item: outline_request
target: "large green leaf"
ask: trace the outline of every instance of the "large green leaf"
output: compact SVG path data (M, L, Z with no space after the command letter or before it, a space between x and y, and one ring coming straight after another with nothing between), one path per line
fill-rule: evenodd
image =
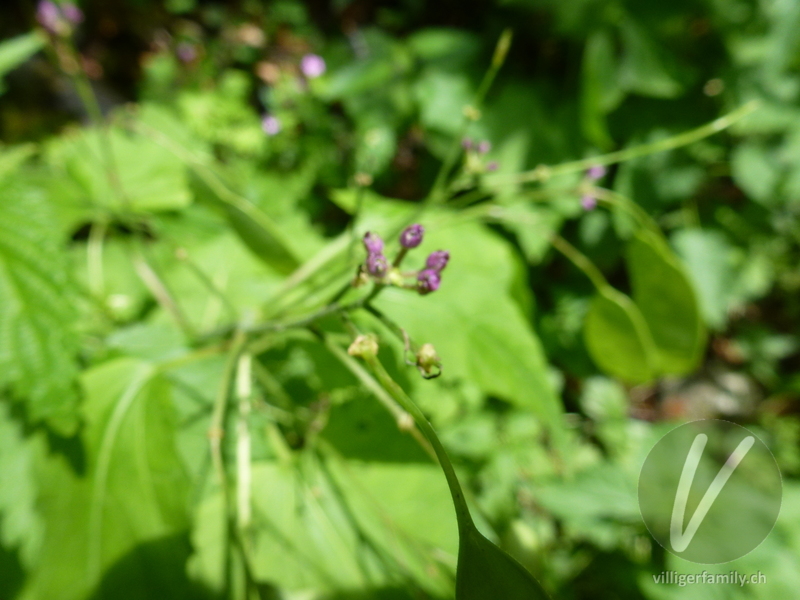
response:
M257 580L288 590L361 591L402 581L415 583L438 597L448 590L447 579L438 570L434 556L445 553L455 559L456 529L447 489L438 468L432 465L364 464L357 461L326 459L324 468L312 457L303 455L293 464L258 461L252 464L253 504L253 522L249 537L252 541L252 569ZM198 506L192 538L195 551L188 566L191 576L214 590L221 590L224 579L224 507L221 494L217 489Z
M659 373L684 374L692 371L701 359L705 340L705 329L701 318L699 304L693 287L682 266L663 240L650 231L639 231L628 244L626 257L633 291L633 298L649 328L655 347Z
M28 413L34 421L47 420L49 424L64 433L72 432L77 423L76 415L77 391L75 384L77 340L73 328L76 312L74 307L75 293L68 276L68 265L58 239L52 232L58 229L50 206L38 194L15 185L13 179L0 186L0 316L0 385L10 385L14 396L25 400Z
M646 323L640 311L630 298L612 288L605 288L597 293L591 302L586 318L584 330L584 337L587 348L593 360L606 373L632 383L641 383L651 380L655 375L656 358L654 345Z
M46 523L45 538L39 563L44 567L33 574L28 598L82 599L123 560L125 571L138 570L138 581L141 586L170 577L161 565L152 563L142 545L183 532L188 526L186 514L187 481L173 443L175 427L169 385L148 363L136 359L120 358L86 371L82 378L85 394L83 409L86 424L81 440L85 453L85 473L78 475L59 457L48 458L40 468L41 495L40 504ZM125 590L126 594L135 596L132 590Z
M21 428L10 416L8 406L4 403L0 403L0 472L2 476L0 483L0 544L7 548L19 548L23 563L30 567L36 557L42 540L43 524L36 508L36 498L38 490L38 483L35 477L33 440L23 438Z
M496 395L518 406L534 410L548 426L558 430L560 426L561 405L548 378L547 363L538 338L513 294L519 272L517 268L519 261L509 244L483 226L464 222L450 226L429 228L423 246L408 261L408 266L418 266L424 262L426 251L446 248L451 254L450 263L443 273L441 289L427 297L396 288L384 290L375 303L410 334L417 343L432 343L442 359L445 376L475 382L485 393Z
M162 211L180 209L190 204L192 200L184 165L168 150L148 138L130 134L118 128L111 128L104 132L94 129L80 129L51 143L48 153L50 164L65 176L65 183L74 187L84 203L119 209L130 208L140 211Z

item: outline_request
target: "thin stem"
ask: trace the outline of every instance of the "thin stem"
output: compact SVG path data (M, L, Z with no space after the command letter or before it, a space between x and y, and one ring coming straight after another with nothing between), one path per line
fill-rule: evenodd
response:
M434 429L422 412L398 384L391 377L380 362L375 356L365 356L365 361L380 384L401 407L412 416L417 425L422 431L432 446L441 467L445 475L455 508L459 532L461 536L474 529L474 525L465 500L463 491L451 462Z
M227 411L231 382L246 337L243 331L237 330L234 337L220 382L213 408L210 427L208 433L212 463L217 476L218 484L222 489L226 535L226 539L233 541L237 538L234 525L233 506L222 447L225 417ZM231 544L226 544L225 567L225 588L229 594L232 590L232 572L234 564L231 552Z
M195 335L192 327L180 307L174 299L165 284L145 258L140 248L136 249L132 257L133 266L138 276L144 284L153 295L157 301L173 318L180 328L188 338L192 339Z
M655 220L637 203L628 197L608 189L600 188L592 188L591 193L599 200L604 201L612 206L618 206L630 214L638 222L641 227L649 229L660 236L663 235L660 228Z
M551 244L566 257L591 280L597 290L601 291L610 287L604 276L591 260L583 254L558 234L554 233L550 237Z
M246 535L252 521L251 500L251 443L248 423L251 410L252 390L252 356L247 353L242 353L238 361L236 379L236 395L238 402L237 438L236 449L237 479L237 523L241 536Z
M532 170L516 174L503 174L489 177L485 180L488 185L518 184L528 182L543 181L555 176L584 171L593 166L600 165L609 165L685 146L715 134L727 128L756 110L760 105L760 101L754 100L727 114L699 127L666 139L585 159L563 163L553 166L541 165Z
M424 204L439 202L443 200L442 196L446 180L461 153L461 144L470 124L478 115L486 95L504 62L511 44L512 34L511 29L505 29L501 35L496 46L492 61L481 82L471 104L464 109L473 113L473 118L465 114L457 133L440 168L430 193Z
M438 456L431 444L414 425L414 419L376 380L349 354L327 336L322 335L323 342L330 352L364 385L393 416L400 430L407 432L415 439L426 453L434 460L438 460Z

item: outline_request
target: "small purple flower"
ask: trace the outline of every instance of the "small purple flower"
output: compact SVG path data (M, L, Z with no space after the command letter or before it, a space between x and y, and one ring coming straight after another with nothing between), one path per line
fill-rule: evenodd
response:
M266 134L271 136L275 135L281 131L281 124L279 120L275 116L271 115L265 115L262 119L261 125L263 130Z
M175 52L179 60L184 63L192 63L197 57L197 52L196 48L193 44L186 42L182 42L177 45ZM264 124L262 120L262 128Z
M497 170L499 166L497 161L490 161L486 166L486 171L488 172L492 172Z
M46 29L50 33L55 34L59 32L62 28L61 12L56 4L49 0L41 0L37 6L36 18L40 25Z
M426 270L432 270L438 273L442 271L447 266L449 259L449 252L441 250L430 253L426 261Z
M426 269L418 272L417 283L417 290L422 296L440 289L441 277L439 271L432 269Z
M474 144L472 139L466 137L462 139L461 145L463 149L468 151L472 149Z
M315 54L306 54L301 60L301 70L306 77L310 79L317 78L326 72L326 64L323 58Z
M602 178L606 175L606 168L601 165L594 165L588 169L587 174L588 178L592 180L598 180Z
M370 253L367 258L366 263L367 272L372 276L381 277L387 272L389 267L388 262L384 255L379 253Z
M412 224L403 231L400 236L400 243L402 247L408 249L415 248L421 244L423 238L424 230L423 226L419 224Z
M382 254L384 247L384 242L380 236L373 232L367 232L363 238L363 243L368 254Z
M483 140L478 144L477 148L479 153L484 154L488 153L491 149L491 144L488 140Z
M83 22L84 18L84 14L78 6L72 3L66 3L61 6L61 11L64 17L73 25L77 25Z
M581 205L585 211L591 211L595 209L597 205L597 200L594 196L590 195L584 195L581 199Z

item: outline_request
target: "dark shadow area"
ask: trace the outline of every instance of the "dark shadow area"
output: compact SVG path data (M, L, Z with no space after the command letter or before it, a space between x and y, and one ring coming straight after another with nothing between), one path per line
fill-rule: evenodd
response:
M107 570L95 593L91 596L91 600L151 600L159 598L173 600L212 600L217 597L210 591L188 578L186 574L186 562L191 552L191 548L187 533L168 537L139 545Z

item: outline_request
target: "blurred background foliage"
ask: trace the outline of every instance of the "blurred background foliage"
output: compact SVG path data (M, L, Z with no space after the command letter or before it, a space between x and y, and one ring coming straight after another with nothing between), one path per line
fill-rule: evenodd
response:
M791 599L800 587L800 374L800 3L790 0L627 0L309 1L86 0L81 6L86 19L68 35L49 35L38 23L33 2L5 2L0 21L0 286L0 599L261 597L295 599L452 598L457 546L455 520L442 473L359 381L358 368L318 341L320 330L341 350L350 339L337 318L320 318L316 331L257 327L312 315L353 273L363 251L348 240L370 228L388 237L415 214L428 229L423 250L448 249L453 257L439 292L423 297L391 287L374 304L419 343L434 343L445 369L442 378L422 380L384 320L358 310L351 315L360 330L378 333L386 368L430 417L457 465L480 529L531 570L555 599ZM784 474L784 504L776 529L760 548L732 564L702 567L665 554L644 529L636 502L637 472L654 441L680 421L714 416L746 424L771 447ZM717 135L613 164L594 190L581 169L534 169L667 140L754 101L759 108ZM654 585L652 575L666 569L687 572L765 572L768 584L742 587ZM447 206L423 202L462 136L492 142L487 152L467 151L447 182ZM513 28L514 42L474 122L464 118L505 28ZM237 322L247 330L255 384L247 395L231 383ZM221 486L209 452L215 403L229 394L221 444L229 481ZM301 63L311 53L325 59L325 73L308 73ZM588 193L601 205L589 211L580 202Z

